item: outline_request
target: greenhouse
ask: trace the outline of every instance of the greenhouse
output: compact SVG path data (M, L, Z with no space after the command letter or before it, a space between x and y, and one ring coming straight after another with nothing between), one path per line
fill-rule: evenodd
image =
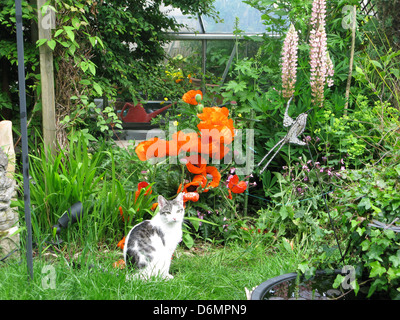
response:
M321 0L282 1L252 0L159 0L143 1L123 0L105 1L83 0L2 0L0 7L0 300L125 300L138 304L144 315L239 314L254 318L263 304L250 304L244 300L399 300L400 294L400 50L398 1L365 0L344 2ZM236 304L220 304L219 300L243 300ZM204 300L216 302L205 307Z

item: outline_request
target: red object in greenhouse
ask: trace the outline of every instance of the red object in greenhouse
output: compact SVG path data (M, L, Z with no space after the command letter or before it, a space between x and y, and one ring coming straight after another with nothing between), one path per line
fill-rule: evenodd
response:
M155 111L151 113L147 113L143 107L144 106L140 103L134 105L130 103L126 103L121 111L120 116L121 120L124 122L134 122L147 123L151 121L151 119L166 110L172 106L172 104L170 104ZM128 107L128 110L126 116L123 116L124 112Z

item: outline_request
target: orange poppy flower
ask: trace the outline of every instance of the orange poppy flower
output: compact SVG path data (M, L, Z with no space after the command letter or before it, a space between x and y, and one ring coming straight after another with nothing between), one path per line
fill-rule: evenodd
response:
M213 122L215 123L224 121L228 118L229 114L229 110L225 107L205 107L204 109L203 107L203 112L199 114L197 114L198 118L203 121L208 121Z
M119 206L119 210L122 221L125 222L125 217L123 213L123 210L121 206ZM127 217L128 222L129 221L129 217Z
M198 138L197 133L193 132L186 134L182 131L178 131L173 134L172 138L173 139L166 142L167 143L166 147L167 153L167 155L172 156L177 156L179 155L181 151L189 151L187 150L191 147L190 143L193 139L195 142ZM197 152L197 145L196 148L194 148L193 152Z
M200 174L193 177L192 181L184 185L183 190L182 189L182 184L179 186L177 194L178 193L182 191L186 193L197 191L197 190L200 186L203 188L206 186L207 182L207 180L205 176L201 174Z
M184 193L183 201L185 202L189 201L196 202L199 200L199 194L196 192L186 192L188 193Z
M198 153L200 153L205 156L209 156L216 152L220 149L220 145L219 141L211 139L213 138L211 137L206 135L202 135L201 139L200 137L198 143L199 144Z
M152 212L153 211L158 207L158 203L157 202L153 204L151 208Z
M162 158L166 156L167 155L167 151L168 145L167 141L160 139L158 137L154 138L157 139L154 143L149 146L147 150L147 159L155 157L158 158Z
M175 135L174 133L173 137L174 141L176 139L180 145L180 150L184 152L197 153L198 153L201 147L199 141L199 137L197 132L190 132L186 134L180 131Z
M213 166L207 166L206 169L206 174L210 174L212 177L212 181L207 184L207 188L203 191L208 193L209 189L209 188L213 188L218 187L221 179L221 175L217 168Z
M205 172L207 164L205 159L199 154L195 155L192 155L187 157L188 162L186 165L187 168L189 172L196 174L200 174L204 172Z
M166 141L166 154L169 156L178 156L180 152L180 147L181 147L179 142L175 140L169 140L171 141Z
M203 99L203 95L201 90L191 90L187 92L182 96L182 100L187 103L193 105L198 105L198 103L195 98L197 94L200 94L202 99Z
M236 174L229 179L228 188L234 193L243 193L247 188L247 183L244 181L239 181L239 178Z
M157 137L156 137L149 140L140 142L135 149L135 151L139 158L139 160L144 161L148 160L148 154L147 152L150 146L155 143L158 139Z
M162 158L166 156L167 154L168 145L167 141L160 139L157 137L141 142L138 145L135 149L135 151L141 161L145 161L151 158L156 157Z
M240 181L237 185L233 186L231 190L232 190L233 193L243 193L247 188L247 183L244 181Z
M138 183L138 189L139 190L135 191L135 203L140 193L140 190L147 187L150 184L145 181L143 181ZM152 194L152 191L151 186L144 194L144 195L148 195Z
M118 242L117 247L119 247L122 251L124 249L125 241L125 237L123 237L123 239Z
M213 159L217 159L221 160L229 153L230 149L230 148L223 144L220 144L220 146L219 150L218 150L211 155Z
M213 107L211 108L204 108L202 113L197 115L200 120L202 120L197 126L201 133L202 139L209 139L215 141L220 141L221 143L228 144L232 142L234 135L234 131L233 120L228 118L229 112L228 108Z
M119 260L113 263L113 267L119 269L124 269L126 266L125 261L122 259Z

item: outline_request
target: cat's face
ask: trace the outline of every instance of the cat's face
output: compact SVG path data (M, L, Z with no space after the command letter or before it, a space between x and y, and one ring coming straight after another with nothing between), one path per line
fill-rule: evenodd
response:
M174 199L170 200L166 200L163 196L159 195L158 199L159 209L159 213L164 223L182 223L184 216L183 197L183 193L179 193L177 197Z

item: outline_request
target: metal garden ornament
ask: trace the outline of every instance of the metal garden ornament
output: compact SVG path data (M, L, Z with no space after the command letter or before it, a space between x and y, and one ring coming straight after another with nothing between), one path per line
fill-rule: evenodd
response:
M257 167L261 165L261 164L278 145L280 145L278 149L263 168L260 172L261 174L267 168L270 163L285 144L288 143L296 144L302 146L307 144L299 139L298 140L298 136L302 134L305 130L308 113L311 109L304 113L301 113L294 121L288 114L288 110L291 102L293 98L293 95L287 103L287 106L284 114L283 125L285 127L290 127L288 132L285 137L278 142L262 159L258 164Z

